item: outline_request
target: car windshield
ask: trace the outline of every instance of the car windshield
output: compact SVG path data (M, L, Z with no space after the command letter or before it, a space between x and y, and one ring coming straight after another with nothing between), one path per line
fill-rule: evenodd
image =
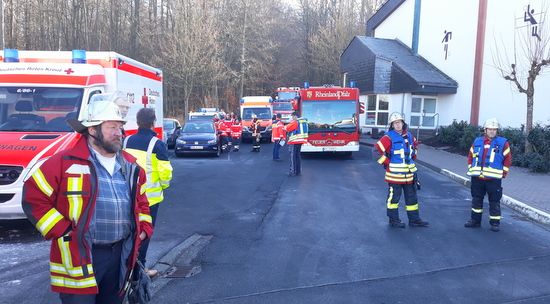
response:
M243 111L243 119L252 119L254 115L259 119L270 119L271 117L271 110L268 108L245 108Z
M200 123L202 122L193 122L191 123L186 123L183 129L184 134L185 133L214 133L214 128L212 123L208 122Z
M272 106L274 106L274 110L293 110L292 105L290 102L277 102Z
M18 131L27 132L31 131L54 132L73 132L73 129L66 123L66 119L71 118L78 118L78 114L82 101L83 89L67 88L23 87L0 87L0 131Z
M303 107L302 116L308 120L309 133L333 131L339 131L349 133L356 131L357 126L356 111L356 101L345 101L335 100L333 101L307 101L303 103Z
M175 129L175 127L176 123L174 121L170 120L164 120L163 124L163 128L165 129L172 130L170 129Z

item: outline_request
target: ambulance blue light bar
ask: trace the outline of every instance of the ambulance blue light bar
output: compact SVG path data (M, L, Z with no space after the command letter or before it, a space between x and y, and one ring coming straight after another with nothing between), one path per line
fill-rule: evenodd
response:
M19 57L18 50L16 49L5 49L4 51L4 55L3 62L19 62Z
M310 87L309 84L309 82L304 82L303 85L304 88L307 89Z
M72 53L72 63L87 63L86 56L86 51L82 50L73 50Z
M355 88L356 86L356 82L354 81L350 81L350 86L351 88Z

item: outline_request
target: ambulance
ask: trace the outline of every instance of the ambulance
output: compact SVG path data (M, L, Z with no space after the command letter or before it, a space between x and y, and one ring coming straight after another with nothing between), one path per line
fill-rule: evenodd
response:
M252 140L251 126L254 118L258 118L260 125L260 129L261 139L267 140L271 140L272 127L273 99L269 96L245 96L240 101L240 113L243 127L242 138L243 141L248 141Z
M157 120L155 130L161 139L163 132L163 112L162 71L114 52L87 52L83 50L63 51L22 51L11 49L6 49L0 52L0 219L15 219L26 218L21 206L23 184L44 161L57 152L75 145L79 135L65 121L70 118L80 119L83 110L93 95L102 94L107 98L115 96L124 97L122 103L117 103L123 115L128 121L124 128L127 136L137 132L136 113L141 107L155 108Z

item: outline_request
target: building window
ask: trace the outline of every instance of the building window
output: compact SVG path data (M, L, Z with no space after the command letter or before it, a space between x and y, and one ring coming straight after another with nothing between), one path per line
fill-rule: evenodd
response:
M432 97L413 97L411 105L411 115L410 126L414 126L418 127L419 125L425 127L435 127L435 119L437 99Z
M365 122L365 125L369 126L373 126L377 125L379 126L383 126L388 124L388 120L389 114L388 115L389 105L389 95L369 95L368 97Z

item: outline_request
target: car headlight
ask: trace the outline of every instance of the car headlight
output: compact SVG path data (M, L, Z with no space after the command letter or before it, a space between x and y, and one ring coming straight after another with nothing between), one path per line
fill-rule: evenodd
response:
M271 131L272 130L272 126L270 125L266 127L266 131Z
M211 140L210 140L206 143L210 144L214 144L218 141L215 139Z
M186 141L182 139L179 138L175 141L179 144L186 144Z
M243 126L242 129L243 132L249 132L249 128L245 126Z

